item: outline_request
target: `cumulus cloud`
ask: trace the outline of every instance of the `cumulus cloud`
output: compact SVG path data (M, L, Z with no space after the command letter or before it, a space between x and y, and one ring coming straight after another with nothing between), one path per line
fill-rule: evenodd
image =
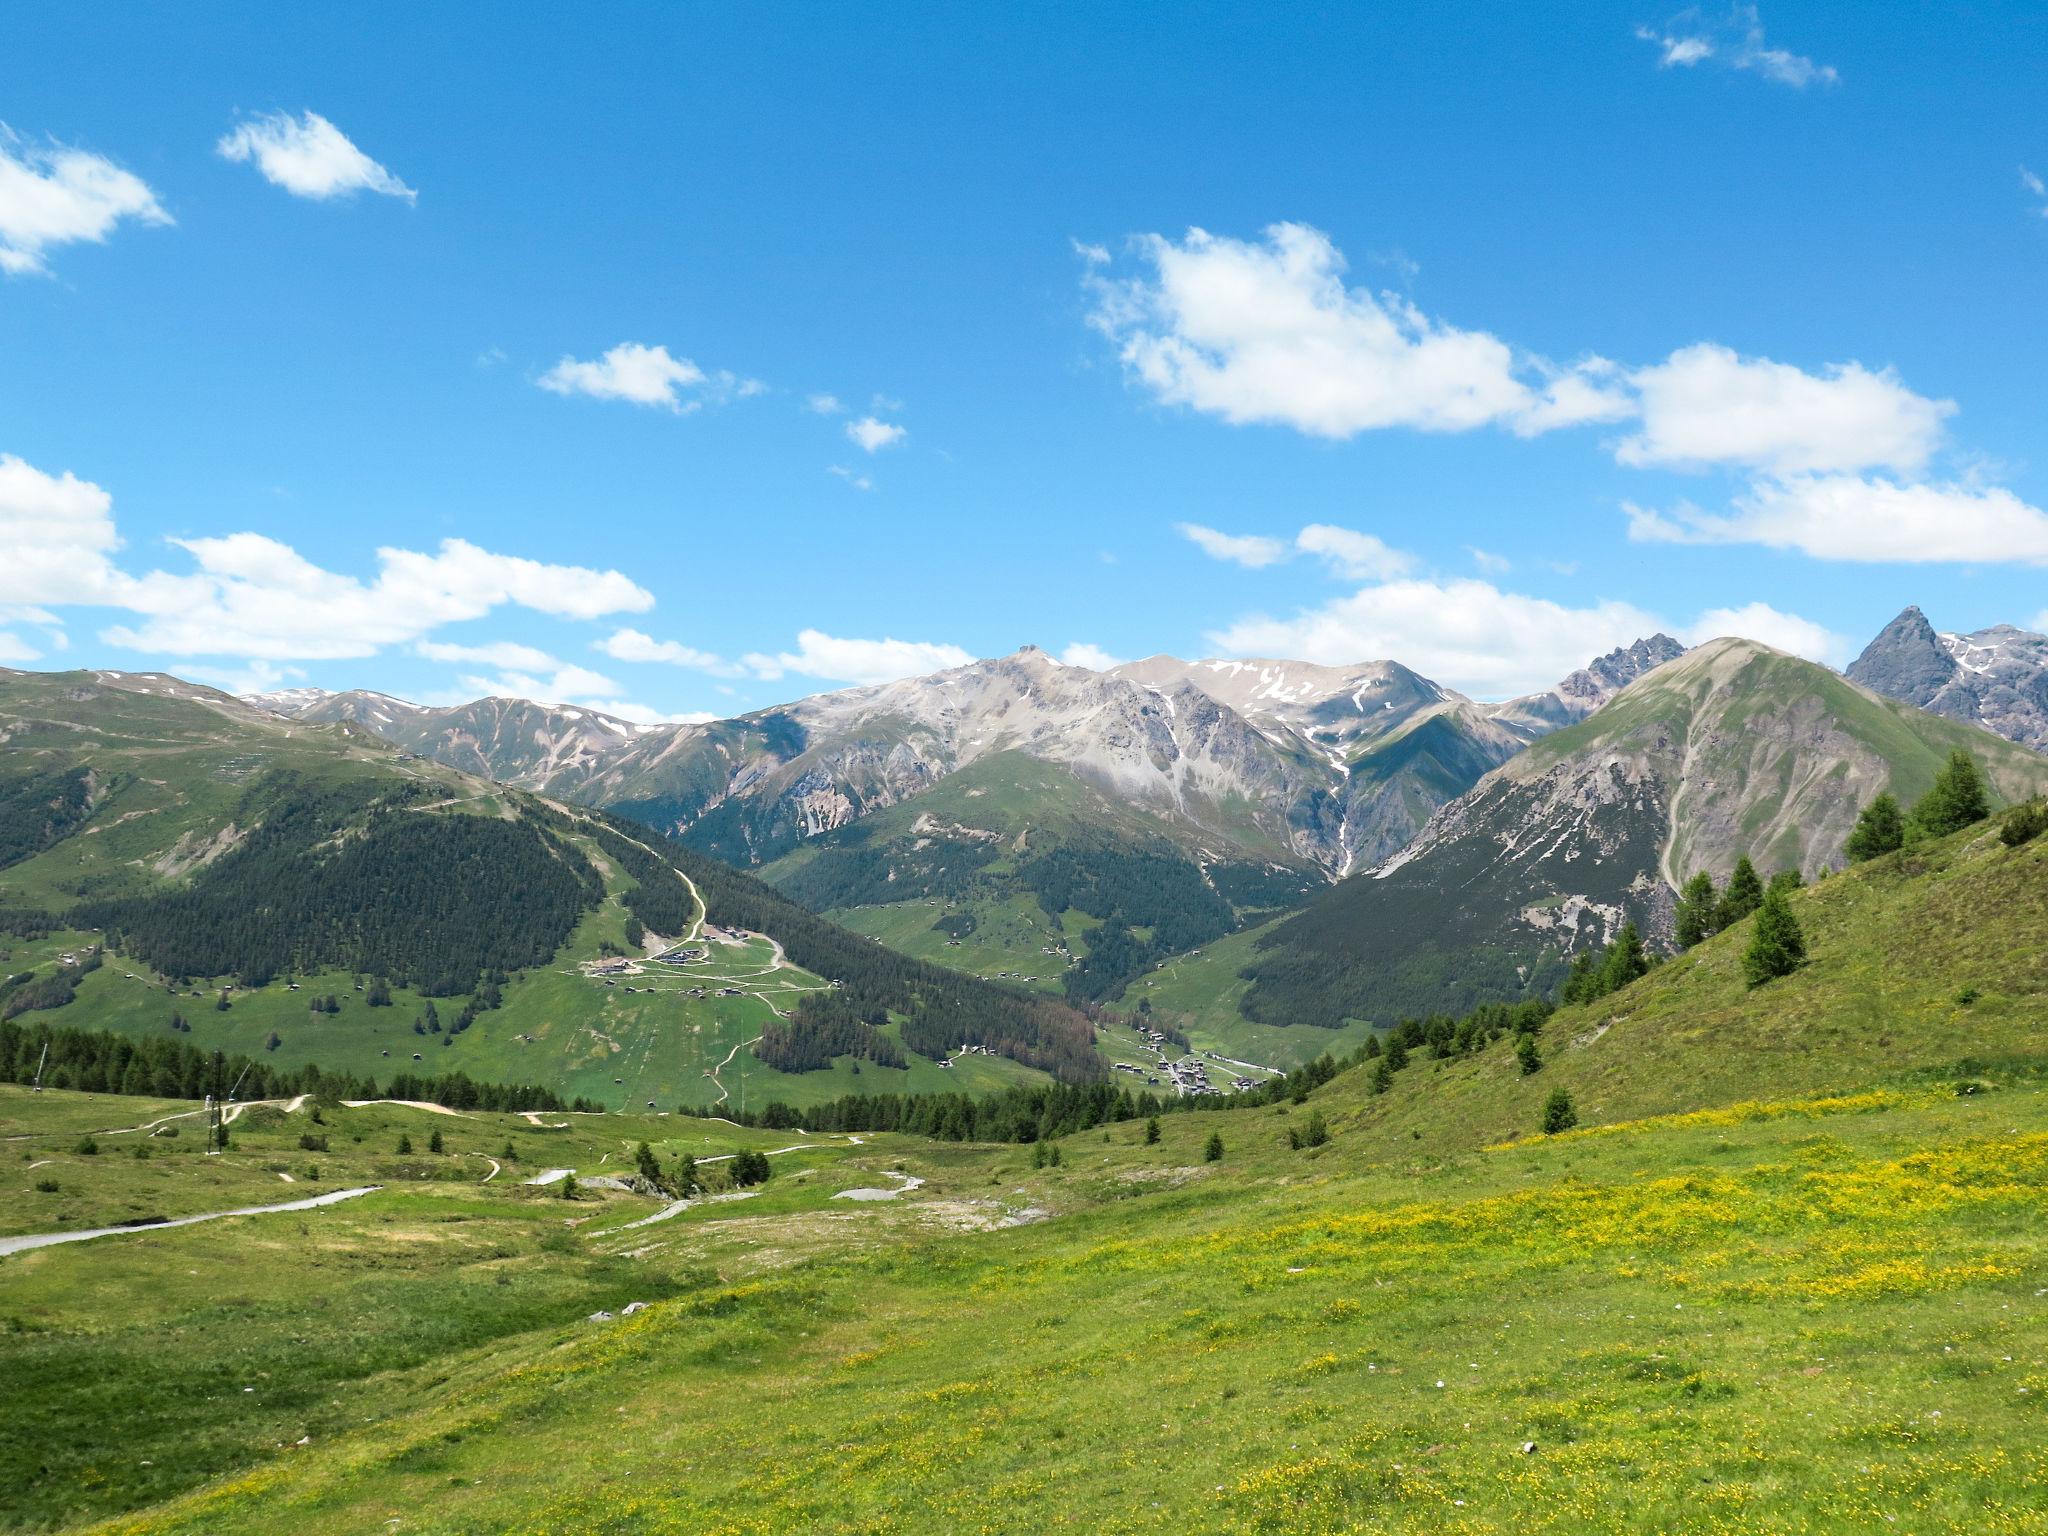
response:
M1641 401L1641 430L1618 445L1617 456L1626 465L1689 467L1736 465L1779 475L1884 468L1913 473L1923 467L1943 439L1944 423L1957 409L1953 401L1929 399L1906 388L1891 370L1872 371L1855 362L1834 365L1819 375L1766 359L1743 358L1727 347L1702 343L1676 351L1666 361L1630 375Z
M699 400L683 401L680 392L704 384L708 375L691 360L672 357L665 346L626 342L613 347L596 360L582 361L566 355L537 381L539 387L561 395L583 394L597 399L622 400L641 405L661 406L678 413L699 408Z
M326 118L308 110L296 117L284 111L247 118L219 140L215 149L222 158L237 163L253 162L264 179L298 197L317 200L347 197L365 191L415 202L417 193L377 161L371 159Z
M596 644L597 648L615 659L636 663L658 663L697 671L716 676L744 676L745 669L715 653L688 646L672 640L660 640L633 628L622 628Z
M1291 542L1266 535L1232 535L1194 523L1178 523L1175 530L1213 558L1252 569L1265 568L1307 553L1320 559L1335 575L1354 580L1378 580L1406 574L1415 564L1413 557L1389 546L1374 535L1325 523L1304 526Z
M1767 43L1757 6L1737 3L1723 13L1694 8L1678 14L1658 28L1638 27L1635 36L1658 47L1660 68L1689 68L1708 62L1750 73L1799 90L1813 84L1834 85L1840 77L1834 68Z
M128 573L114 559L122 547L107 490L68 471L52 475L13 455L0 455L0 607L32 606L38 623L56 624L49 607L80 605L120 609L137 617L105 632L109 643L177 656L228 656L269 661L365 657L388 645L411 643L441 627L511 605L560 617L585 620L652 607L653 596L620 572L554 564L492 552L460 539L447 539L432 553L388 547L377 550L378 574L370 581L322 569L279 540L251 532L167 541L190 557L190 570Z
M1667 513L1627 504L1630 537L1636 541L1687 544L1755 544L1830 560L1915 563L1968 562L2048 564L2048 515L2002 487L1907 482L1881 477L1834 475L1761 482L1736 498L1727 515L1709 514L1687 504Z
M1249 617L1210 634L1210 641L1224 654L1290 657L1334 666L1392 657L1451 687L1482 697L1502 697L1545 689L1595 656L1662 628L1656 617L1626 602L1600 601L1580 608L1504 591L1486 581L1408 579L1375 584L1287 618Z
M24 145L5 124L0 124L0 271L13 275L46 274L45 252L55 247L75 242L102 243L124 218L147 225L167 225L173 222L153 191L139 178L100 155L67 146L36 147Z
M899 425L884 422L871 414L848 423L844 429L848 438L870 455L907 439L907 429Z
M462 687L472 696L525 699L548 704L597 706L587 702L595 696L616 694L619 685L603 674L572 664L556 664L544 676L515 670L492 675L463 675L460 680Z
M807 398L805 408L814 414L827 415L841 414L845 408L844 404L837 396L830 393L814 393Z
M1091 268L1085 280L1096 301L1090 322L1114 343L1129 376L1163 402L1190 407L1236 424L1275 423L1339 440L1381 427L1453 432L1493 424L1530 434L1585 422L1616 420L1630 413L1628 398L1604 380L1609 364L1562 368L1517 356L1507 344L1486 332L1461 329L1427 317L1402 296L1346 286L1344 259L1326 235L1302 223L1270 225L1258 243L1192 230L1180 241L1148 234L1135 243L1148 272L1119 281Z
M1415 564L1413 556L1392 548L1374 535L1333 525L1313 524L1303 528L1296 537L1295 546L1298 551L1317 556L1337 575L1351 580L1385 580L1406 574Z
M1847 638L1800 616L1783 612L1761 602L1752 602L1739 608L1715 608L1702 613L1680 636L1692 645L1723 636L1734 636L1760 642L1783 651L1832 666L1840 666L1853 654Z
M1394 658L1455 689L1482 698L1507 697L1546 689L1596 656L1658 631L1677 628L1700 639L1733 633L1827 661L1840 655L1842 641L1819 626L1759 603L1740 609L1717 609L1679 627L1632 603L1604 599L1577 606L1504 590L1482 579L1410 579L1382 582L1286 618L1255 615L1210 633L1209 640L1223 655L1292 657L1332 665L1348 665L1371 659Z
M1254 569L1271 566L1289 558L1292 552L1288 544L1279 539L1260 535L1232 535L1196 523L1183 522L1175 524L1175 531L1212 558Z
M1078 641L1070 643L1057 657L1063 665L1097 671L1106 671L1124 664L1122 659L1114 656L1096 644Z
M798 636L797 649L773 654L751 653L742 660L755 675L770 681L789 673L852 684L880 684L967 664L974 658L958 645L893 639L837 638L816 629L804 629Z
M561 665L547 652L518 642L504 641L473 645L427 641L414 644L413 651L423 658L439 662L468 664L508 670L541 671Z

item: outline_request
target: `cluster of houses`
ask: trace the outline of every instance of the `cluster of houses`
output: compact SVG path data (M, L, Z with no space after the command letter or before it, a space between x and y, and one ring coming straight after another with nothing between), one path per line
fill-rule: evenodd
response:
M966 1044L958 1048L957 1055L961 1057L975 1054L992 1057L997 1054L986 1046L977 1044ZM938 1061L936 1065L941 1068L951 1068L955 1057L949 1056Z

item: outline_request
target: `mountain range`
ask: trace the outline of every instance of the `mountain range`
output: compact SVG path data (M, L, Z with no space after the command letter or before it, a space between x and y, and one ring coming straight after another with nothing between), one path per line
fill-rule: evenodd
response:
M1966 634L1936 632L1917 606L1912 606L1887 625L1847 670L1848 678L1874 691L1909 702L1939 715L1976 724L2035 749L2048 751L2048 637L2004 624Z

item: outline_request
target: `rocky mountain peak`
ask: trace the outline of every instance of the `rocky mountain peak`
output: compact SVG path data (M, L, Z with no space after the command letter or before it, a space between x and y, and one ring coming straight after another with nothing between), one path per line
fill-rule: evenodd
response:
M1876 692L1924 706L1955 677L1960 667L1918 606L1909 606L1882 629L1846 671L1849 679Z

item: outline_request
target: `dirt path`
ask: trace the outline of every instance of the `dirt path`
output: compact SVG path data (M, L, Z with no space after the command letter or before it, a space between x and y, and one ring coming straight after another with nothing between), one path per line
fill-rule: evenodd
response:
M711 1078L719 1087L719 1096L714 1105L728 1103L728 1090L719 1075L726 1067L730 1065L740 1050L757 1042L761 1037L757 1036L752 1040L743 1041L735 1045L724 1060L710 1072Z
M0 1257L34 1249L109 1236L152 1232L225 1218L304 1210L330 1205L372 1193L381 1186L366 1186L326 1193L321 1195L275 1205L241 1207L223 1211L170 1219L136 1226L110 1227L59 1233L0 1238Z
M346 1107L363 1107L375 1105L389 1105L416 1109L459 1118L478 1118L473 1115L442 1105L430 1102L395 1099L374 1099L376 1100L342 1101Z
M491 1164L490 1172L484 1176L480 1183L487 1182L496 1177L501 1170L501 1165L497 1160L482 1154L472 1154L475 1155L484 1156L484 1160Z

